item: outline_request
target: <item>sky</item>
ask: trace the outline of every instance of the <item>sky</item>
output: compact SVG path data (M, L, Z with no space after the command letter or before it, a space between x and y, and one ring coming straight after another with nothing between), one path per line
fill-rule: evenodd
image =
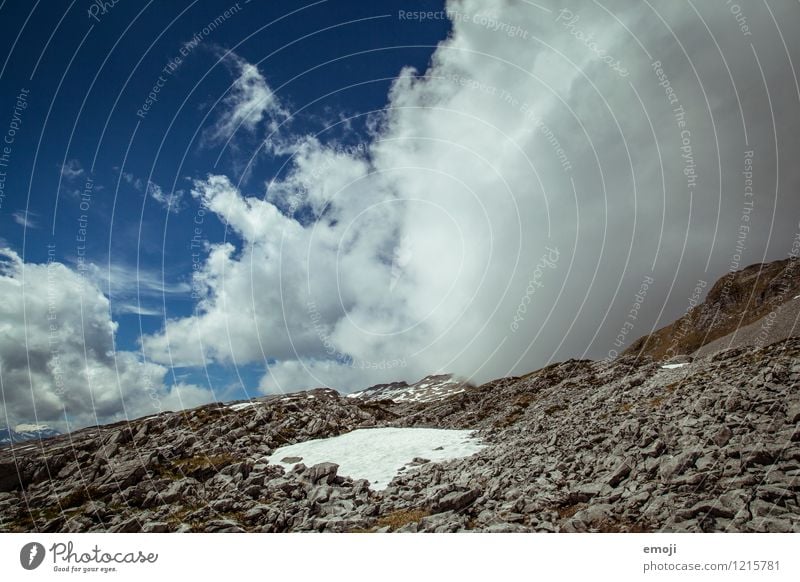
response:
M0 0L0 424L45 423L67 429L200 405L323 386L349 392L380 383L450 372L478 383L571 358L613 358L636 339L682 315L725 272L789 256L800 235L799 155L800 91L794 64L800 61L800 6L795 2L674 2L384 1L375 6L353 0L134 3Z

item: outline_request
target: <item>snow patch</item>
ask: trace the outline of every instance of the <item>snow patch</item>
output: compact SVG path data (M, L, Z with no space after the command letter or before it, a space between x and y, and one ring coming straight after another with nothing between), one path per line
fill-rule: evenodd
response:
M239 403L231 405L228 407L232 410L236 410L236 411L245 409L255 405L255 403L253 402L241 402L243 403Z
M17 432L41 432L45 431L52 430L49 426L40 424L19 424L13 428Z
M688 365L688 363L677 363L675 364L670 364L662 365L661 368L664 369L672 369L681 368Z
M279 448L268 459L268 463L280 465L289 470L297 464L281 462L284 457L300 457L303 464L309 467L322 462L332 462L339 465L338 474L356 479L367 479L374 490L384 490L393 478L399 474L401 469L417 456L432 461L443 461L473 455L486 446L469 430L458 430L384 427L386 428L360 429L339 436L303 442Z

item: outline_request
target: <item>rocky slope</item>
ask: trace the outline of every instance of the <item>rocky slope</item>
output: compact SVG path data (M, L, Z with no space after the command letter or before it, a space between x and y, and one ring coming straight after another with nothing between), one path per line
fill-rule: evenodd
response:
M682 317L662 329L638 339L626 350L625 355L639 355L663 360L677 355L694 353L703 346L730 334L763 318L800 294L800 260L791 258L764 264L756 264L722 277L709 291L704 301L691 309Z
M722 350L740 347L753 346L760 347L800 334L800 296L794 296L792 299L775 308L762 318L727 335L704 345L693 353L694 356L705 356Z
M800 531L800 390L800 339L793 338L762 348L742 348L721 352L671 370L654 361L627 357L614 362L568 361L519 378L506 378L429 403L348 398L328 389L230 406L212 405L84 431L44 441L5 448L0 453L0 530L6 531L553 531ZM382 491L373 491L366 481L339 474L333 462L290 470L264 462L271 451L285 444L343 433L360 427L399 426L473 428L488 446L472 457L437 464L420 459Z

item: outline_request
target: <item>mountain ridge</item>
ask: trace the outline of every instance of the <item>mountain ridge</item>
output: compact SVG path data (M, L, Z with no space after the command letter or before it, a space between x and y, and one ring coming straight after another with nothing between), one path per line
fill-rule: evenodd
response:
M0 428L0 446L8 445L14 443L19 443L31 440L41 440L61 435L61 432L47 425L41 424L18 424L13 429L9 427Z
M357 398L363 400L382 400L387 399L396 402L412 401L419 402L430 402L443 399L466 390L474 385L451 374L434 374L427 376L412 384L402 381L376 385L361 391L347 394L347 398Z
M758 263L737 271L728 273L719 279L708 292L703 302L691 308L682 316L670 324L637 339L622 353L626 355L647 356L659 360L665 360L678 355L690 355L707 344L720 339L743 327L754 323L800 294L800 262L797 257L792 257L768 263Z

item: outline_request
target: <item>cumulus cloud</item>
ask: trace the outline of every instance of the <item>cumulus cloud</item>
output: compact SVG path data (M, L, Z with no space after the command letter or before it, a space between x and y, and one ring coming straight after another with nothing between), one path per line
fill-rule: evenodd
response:
M0 385L2 392L0 403L0 419L12 426L21 422L43 422L62 428L73 428L194 406L214 398L211 392L192 385L182 384L169 387L164 384L167 367L143 360L137 353L115 350L114 339L117 325L111 318L108 299L95 285L63 264L52 261L43 264L25 263L13 250L0 248L0 295L4 298L0 308Z
M327 384L346 391L388 379L415 379L434 372L453 372L477 381L534 369L554 359L606 356L682 312L698 279L713 280L729 268L786 255L794 235L800 202L786 191L800 182L796 164L775 163L796 157L800 120L795 114L800 97L785 79L787 56L767 11L754 12L749 23L760 32L755 53L728 10L631 3L613 10L584 3L541 9L525 3L449 1L453 33L437 47L427 71L402 70L392 86L386 112L370 121L372 136L359 147L344 148L313 136L286 136L293 145L286 175L269 183L265 192L245 193L225 176L211 175L194 183L192 198L230 227L238 238L211 245L194 284L202 291L195 315L168 321L162 332L141 339L147 351L162 364L200 365L208 361L270 364L260 386L265 393ZM274 96L250 99L258 90L239 91L216 135L228 135L239 125L255 129L239 103L269 103ZM748 212L742 172L748 151L757 151L758 196L755 211ZM651 279L644 308L629 316L644 281ZM789 7L773 7L779 24ZM746 215L745 248L738 246ZM236 63L254 79L257 71ZM772 114L784 122L774 128Z

